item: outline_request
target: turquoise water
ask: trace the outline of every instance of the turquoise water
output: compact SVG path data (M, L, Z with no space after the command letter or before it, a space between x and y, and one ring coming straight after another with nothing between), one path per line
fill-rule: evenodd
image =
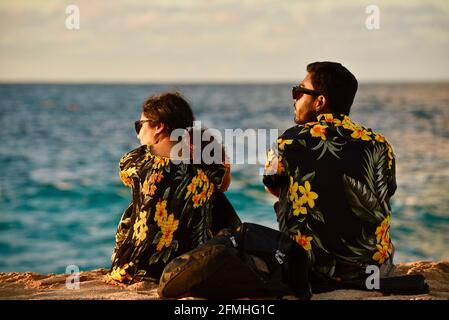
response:
M283 130L292 125L292 102L290 98L291 84L240 85L9 85L0 85L0 271L64 272L67 265L76 264L82 270L109 266L109 259L113 248L116 225L131 196L129 190L121 184L117 172L118 160L125 152L138 146L133 127L133 121L139 118L141 102L148 96L159 91L176 88L182 91L191 102L197 118L209 127L219 128L277 128ZM393 201L392 237L397 249L396 261L410 261L419 259L440 260L449 258L449 84L365 84L360 87L353 109L352 118L385 134L393 146L397 157L397 173L398 189ZM242 219L275 227L276 223L272 206L274 198L265 194L256 165L239 165L233 167L233 180L228 195Z

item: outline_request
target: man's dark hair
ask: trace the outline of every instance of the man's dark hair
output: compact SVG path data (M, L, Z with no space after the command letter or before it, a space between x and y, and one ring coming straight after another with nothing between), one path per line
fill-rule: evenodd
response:
M169 134L174 130L180 128L185 129L193 125L194 117L193 112L189 104L182 96L180 92L168 92L160 94L154 95L148 98L143 104L143 112L148 119L152 121L149 123L153 126L163 122L165 124L167 133Z
M354 75L347 69L339 63L325 61L327 62L318 62L310 63L307 67L307 72L311 73L313 86L315 90L320 91L327 99L329 108L331 112L349 115L350 110L358 87L358 82Z

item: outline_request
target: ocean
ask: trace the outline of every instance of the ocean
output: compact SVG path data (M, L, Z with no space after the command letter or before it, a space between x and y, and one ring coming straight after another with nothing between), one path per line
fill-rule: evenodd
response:
M117 224L131 197L130 190L121 183L118 176L118 161L124 153L139 146L133 127L133 121L139 119L142 101L152 94L168 90L180 90L190 102L197 118L208 128L279 129L279 133L293 125L291 84L170 84L0 84L0 271L31 271L45 273L64 273L67 265L77 265L82 270L109 267ZM449 254L449 83L380 83L376 84L361 84L352 109L351 118L384 134L392 145L397 158L397 191L392 200L391 236L396 249L395 262L422 260L448 260ZM233 165L231 186L227 194L242 220L277 227L273 206L275 199L264 191L258 164Z

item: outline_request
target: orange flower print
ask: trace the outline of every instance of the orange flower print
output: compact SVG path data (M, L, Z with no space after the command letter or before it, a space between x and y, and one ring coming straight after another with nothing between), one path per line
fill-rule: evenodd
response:
M371 133L365 129L360 127L356 127L358 128L354 128L353 132L351 135L352 138L356 139L360 139L365 141L369 141L372 139L370 135L371 135Z
M192 194L192 198L193 208L197 208L203 205L212 195L214 191L214 186L210 183L208 178L202 169L197 169L197 175L192 178L191 183L187 187L187 192L185 198L186 200Z
M315 125L319 123L318 121L312 121L314 122L309 122L304 125L305 128L309 128L314 126Z
M166 205L167 205L167 201L165 200L161 201L160 199L156 205L156 209L154 217L154 221L157 222L157 225L160 226L160 221L164 220L166 218L167 214Z
M314 208L315 204L314 200L318 198L318 194L312 191L311 190L311 186L309 182L310 181L305 181L305 182L304 186L299 186L299 190L302 195L300 199L303 202L301 203L306 203L308 204L310 208Z
M380 264L383 264L392 252L392 244L390 239L389 230L390 216L387 216L376 229L375 233L376 237L377 246L377 252L375 252L372 258Z
M150 185L149 180L145 180L142 186L142 189L141 190L142 194L146 196L149 195L149 187Z
M292 144L293 140L291 139L278 139L277 141L278 145L278 149L281 151L284 151L285 145L288 144Z
M149 181L151 183L156 183L154 182L160 183L163 178L164 177L162 173L158 172L154 173L150 176Z
M135 167L131 167L127 169L120 172L120 177L122 181L125 185L129 187L132 186L133 183L132 176L136 174L137 172Z
M298 234L293 236L293 240L301 246L306 250L309 251L312 249L311 246L311 242L313 238L313 237L305 235L302 235L299 231L296 233Z
M390 218L390 216L387 216L382 222L380 226L377 227L375 232L376 238L377 243L380 243L381 240L387 232L389 228Z
M155 193L157 189L156 182L160 183L159 182L163 179L163 177L162 173L153 173L144 183L142 186L142 193L146 196L153 196Z
M179 224L179 220L175 220L173 214L170 214L167 219L162 219L164 220L160 221L160 226L162 234L156 248L157 251L161 251L164 246L169 247L172 241L174 232L177 230Z
M322 125L318 124L311 128L310 133L312 137L319 137L323 140L326 140L326 130L327 126L326 125Z
M361 127L353 122L348 116L344 116L342 123L343 128L350 130L353 130L361 128Z
M341 126L342 124L341 120L337 119L334 118L332 114L323 114L318 116L318 120L322 121L323 119L326 123L331 124L333 124L335 126Z
M153 183L151 183L150 179L147 179L142 186L142 194L146 196L152 196L154 195L156 190L157 190L157 186Z
M382 143L386 142L385 141L385 137L382 134L376 133L375 137L375 141Z
M155 156L155 158L154 162L152 166L153 169L159 169L169 164L170 159L168 158L163 157Z
M379 264L383 264L389 257L389 256L392 251L392 246L390 242L388 245L383 245L377 244L376 246L378 250L373 256L373 259L379 263Z

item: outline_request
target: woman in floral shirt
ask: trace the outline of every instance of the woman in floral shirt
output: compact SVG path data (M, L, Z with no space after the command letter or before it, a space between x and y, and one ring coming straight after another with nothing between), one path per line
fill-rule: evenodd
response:
M222 192L228 188L230 181L229 165L221 164L194 164L190 161L178 161L170 156L171 149L178 141L170 141L170 135L174 129L192 127L194 118L189 104L177 93L167 93L150 97L144 104L140 122L136 121L136 131L142 146L125 154L120 160L119 167L121 181L132 190L132 201L122 215L116 235L116 243L112 257L112 265L107 277L115 281L128 283L138 279L154 279L158 280L164 268L170 260L194 248L210 239L220 228L234 228L240 225L240 220Z

